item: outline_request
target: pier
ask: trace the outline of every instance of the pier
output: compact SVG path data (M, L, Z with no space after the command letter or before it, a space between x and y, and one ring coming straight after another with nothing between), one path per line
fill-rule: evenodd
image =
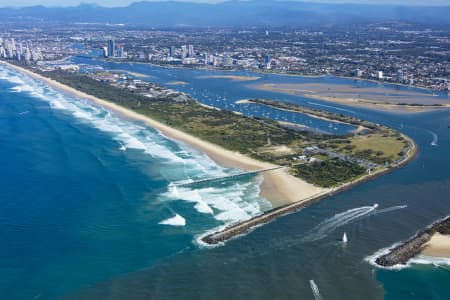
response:
M282 169L287 167L285 166L278 166L276 167L270 168L251 171L234 174L229 175L220 177L217 177L202 179L190 182L176 182L171 184L171 186L178 187L190 187L202 184L207 184L216 182L220 182L228 180L236 179L242 177L250 175L254 175L279 169Z
M331 195L332 195L332 192L326 192L316 195L302 201L275 208L264 213L242 222L234 224L220 231L210 234L200 239L204 242L208 244L217 244L225 241L236 236L247 232L259 225L267 223L279 217L296 211L318 201Z

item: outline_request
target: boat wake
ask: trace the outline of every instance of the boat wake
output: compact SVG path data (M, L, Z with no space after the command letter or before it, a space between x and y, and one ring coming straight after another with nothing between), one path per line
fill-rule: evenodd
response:
M300 244L315 242L324 239L337 229L343 226L370 216L373 216L406 208L407 205L394 206L382 209L378 209L378 204L374 204L373 206L366 206L350 209L344 212L335 215L327 219L320 223L312 229L304 234L298 234L292 237L277 239L275 237L271 243L272 247L262 251L257 255L266 255L274 251L296 246ZM246 256L246 255L241 256L241 258L249 257L254 257L255 253L253 251ZM345 233L345 239L347 239L347 235ZM341 241L343 243L344 236Z
M329 105L322 104L311 102L307 102L308 104L317 106L330 108L351 113L357 113L354 111L350 110L337 107Z
M406 205L398 205L400 206L395 206L382 209L377 210L376 209L375 214L379 214L387 212L389 212L402 209L409 207Z
M371 214L376 211L377 205L372 206L367 206L351 209L342 213L337 214L330 218L322 222L312 229L301 241L307 242L311 242L316 241L322 239L326 237L338 228L363 217Z
M430 130L426 130L432 135L432 140L430 144L432 146L437 147L438 145L438 135L434 132Z
M323 299L320 293L319 289L317 285L314 281L315 280L310 280L310 284L313 295L315 300L321 300Z

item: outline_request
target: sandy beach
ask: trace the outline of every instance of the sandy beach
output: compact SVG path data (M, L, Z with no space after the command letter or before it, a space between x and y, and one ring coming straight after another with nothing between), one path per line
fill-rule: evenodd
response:
M438 257L450 258L450 235L444 235L437 233L435 233L430 240L425 244L424 248L421 253L422 254L427 256Z
M3 64L17 71L44 82L54 88L71 94L77 97L89 100L121 115L131 119L141 121L158 130L164 135L170 138L183 143L206 154L217 163L225 167L236 168L244 170L255 170L275 167L275 165L253 159L239 153L233 152L211 143L202 140L140 114L111 102L90 95L28 70L6 62L0 61ZM322 194L328 190L320 188L306 182L289 174L284 169L264 173L264 179L261 188L261 195L270 201L274 207L308 199L317 195Z

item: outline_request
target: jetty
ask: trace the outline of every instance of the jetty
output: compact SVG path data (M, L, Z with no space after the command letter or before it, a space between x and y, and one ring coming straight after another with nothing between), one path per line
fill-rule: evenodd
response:
M207 235L200 240L208 244L217 244L223 242L236 236L247 232L259 225L268 223L279 217L296 211L324 198L330 196L333 192L326 192L319 195L315 195L302 201L293 203L269 210L262 214L245 221L233 224L226 228L220 231Z
M448 216L442 219L441 219L430 225L423 230L418 232L412 237L406 241L395 247L390 249L388 253L381 256L376 259L376 263L381 266L386 267L390 267L394 266L398 264L405 264L412 258L418 254L422 251L425 244L430 240L434 233L438 232L442 234L450 234L450 216Z
M403 160L397 161L388 168L382 169L360 178L324 192L319 193L301 201L274 208L252 218L244 221L229 225L229 226L221 230L203 237L201 239L204 243L211 244L217 244L223 242L239 235L247 233L256 227L270 222L280 217L297 211L328 197L341 193L353 187L393 171L404 166L417 155L417 146L411 139L407 138L410 143L406 155ZM286 168L286 166L282 166L274 169L282 168ZM268 169L265 171L274 170L272 169ZM259 171L253 171L253 173L257 172ZM246 174L248 172L240 174Z
M226 176L217 177L202 179L194 181L186 182L179 182L171 183L171 186L178 187L191 187L199 185L225 181L229 180L238 179L238 178L247 176L254 175L275 170L287 168L287 166L278 166L270 168L262 169L251 171L228 175Z

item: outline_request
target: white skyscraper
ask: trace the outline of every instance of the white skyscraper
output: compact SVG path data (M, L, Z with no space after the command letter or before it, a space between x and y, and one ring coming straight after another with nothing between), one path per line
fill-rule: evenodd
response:
M383 71L378 71L377 74L377 78L379 79L383 79Z
M186 45L182 45L181 48L181 58L183 59L187 57L187 47Z

